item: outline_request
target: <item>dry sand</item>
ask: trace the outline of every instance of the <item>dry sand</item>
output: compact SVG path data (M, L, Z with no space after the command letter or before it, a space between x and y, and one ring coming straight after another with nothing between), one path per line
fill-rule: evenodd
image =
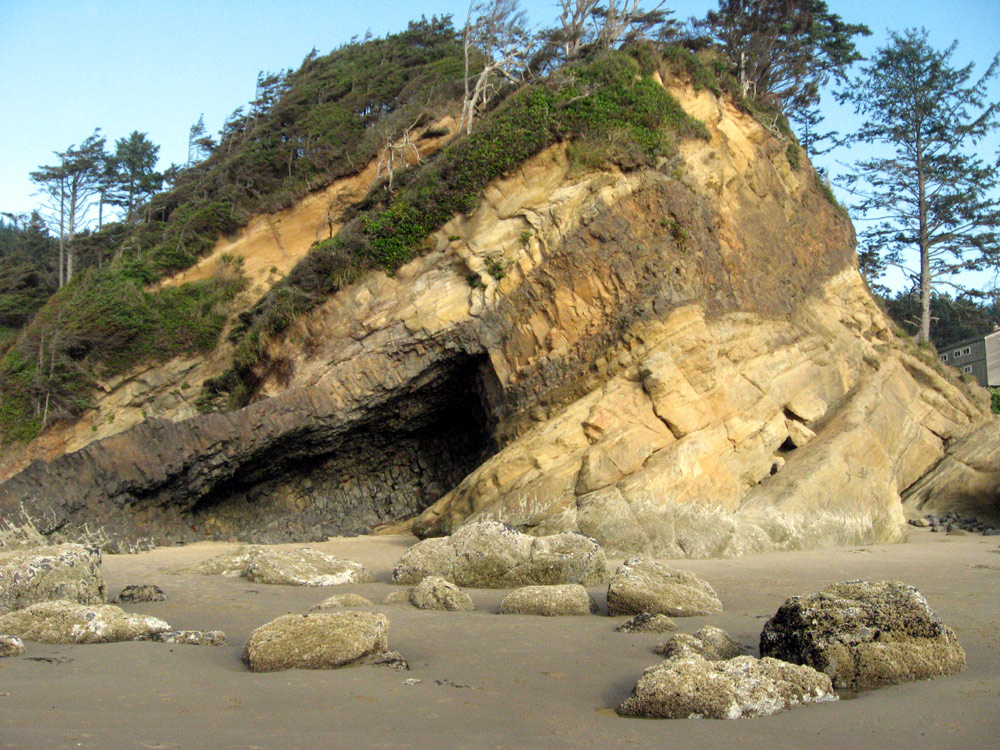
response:
M377 575L378 583L321 588L258 585L243 579L176 573L177 569L234 547L216 542L161 549L138 555L104 557L109 596L131 583L156 583L168 594L165 602L128 605L129 610L160 616L176 628L225 630L229 647L200 647L140 642L101 645L55 646L29 643L25 656L0 660L0 748L568 748L572 747L791 748L843 747L970 748L998 747L1000 680L1000 537L947 536L913 529L906 544L767 554L732 560L677 560L675 565L709 580L725 605L724 614L677 619L680 632L693 632L707 623L720 626L757 653L757 638L765 621L789 595L810 593L830 583L859 578L901 580L922 590L937 613L954 628L968 655L969 668L960 675L894 686L850 696L839 702L801 707L765 718L734 721L644 720L618 718L612 709L627 696L643 668L659 662L650 649L666 636L613 632L624 618L497 616L502 591L471 590L477 612L431 612L378 606L390 619L389 643L410 661L409 673L368 666L326 671L296 670L264 674L249 673L240 662L241 647L252 629L284 612L303 612L333 593L356 592L378 602L395 587L388 583L394 563L414 538L399 536L340 538L309 546L362 562ZM604 587L590 589L604 608Z

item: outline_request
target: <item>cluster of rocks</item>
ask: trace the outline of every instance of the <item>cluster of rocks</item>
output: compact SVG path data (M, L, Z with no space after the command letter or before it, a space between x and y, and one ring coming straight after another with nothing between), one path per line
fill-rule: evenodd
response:
M897 581L852 581L829 586L813 595L789 598L766 623L760 637L760 659L747 656L746 646L711 624L693 634L677 633L653 648L664 660L644 671L627 699L616 708L620 715L668 718L738 718L762 716L802 704L838 700L835 689L863 689L956 673L965 668L965 655L952 630L939 620L918 590ZM677 628L672 618L717 613L723 608L712 586L695 576L647 558L631 557L608 579L603 551L591 540L572 533L532 539L499 523L488 522L463 528L449 540L427 540L411 547L396 566L393 580L415 584L390 594L382 604L404 604L426 610L473 611L476 605L460 585L499 588L522 582L501 601L499 614L553 616L591 615L599 609L586 587L607 580L609 615L634 615L615 629L622 632L669 632ZM124 640L150 640L175 644L225 645L225 635L218 631L177 631L156 617L128 613L105 601L99 550L70 546L13 556L0 570L0 657L24 653L24 640L52 643L100 643ZM358 594L335 594L314 607L309 614L286 614L253 630L241 653L249 670L263 672L295 668L326 669L361 663L408 670L405 658L388 647L389 619L382 613L327 610L376 606ZM256 581L309 586L367 582L374 579L360 564L308 550L269 550L251 545L195 566L198 572L245 576ZM119 602L156 602L166 598L158 586L129 585L116 597Z
M965 668L965 655L952 630L943 624L916 589L896 581L853 581L830 586L810 596L789 598L765 625L760 638L760 660L746 655L744 646L717 627L706 626L693 635L676 634L653 650L666 660L645 670L629 697L616 709L620 715L666 718L740 718L762 716L805 703L839 700L835 689L865 689L956 673Z
M974 516L960 516L952 511L940 515L932 514L922 517L908 519L909 524L917 527L928 528L933 532L962 533L980 533L986 536L1000 536L1000 529L980 520Z
M106 603L106 586L103 578L101 549L74 543L30 550L10 556L0 566L0 656L11 656L25 653L24 641L58 644L84 644L139 640L202 645L223 645L226 636L220 631L176 631L160 618L126 612L114 604ZM154 602L166 600L164 592L154 584L127 585L113 601L120 603Z

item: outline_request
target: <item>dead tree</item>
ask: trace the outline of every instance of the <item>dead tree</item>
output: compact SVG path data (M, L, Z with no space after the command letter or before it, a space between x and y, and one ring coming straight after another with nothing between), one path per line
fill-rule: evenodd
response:
M463 34L464 62L464 94L462 116L459 130L470 132L475 117L492 98L498 94L505 84L517 86L524 82L535 40L527 28L527 16L520 8L518 0L475 0L469 6L466 25ZM480 71L472 72L479 64L483 65Z

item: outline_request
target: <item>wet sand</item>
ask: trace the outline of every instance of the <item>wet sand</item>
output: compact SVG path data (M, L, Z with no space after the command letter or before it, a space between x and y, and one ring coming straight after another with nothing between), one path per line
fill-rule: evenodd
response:
M27 643L26 655L0 660L0 747L7 748L578 748L584 747L773 748L861 747L954 748L997 747L1000 724L1000 537L946 536L912 528L906 544L767 554L732 560L677 560L671 564L703 577L715 587L726 610L718 615L677 619L678 632L693 632L707 623L722 627L756 653L762 625L788 596L810 593L830 583L854 579L896 579L918 587L942 619L954 628L967 653L969 669L958 675L851 695L838 702L800 707L765 718L730 721L623 719L613 710L629 693L643 669L660 661L651 649L666 635L616 633L613 628L625 619L606 617L605 586L590 589L603 609L599 616L550 618L496 615L503 591L469 590L478 611L458 613L375 606L390 618L389 644L411 663L409 673L368 666L331 670L251 674L239 659L244 641L254 628L285 612L303 613L333 593L356 592L377 603L394 588L389 582L393 565L414 538L398 536L340 538L308 546L359 561L376 574L377 583L319 588L259 585L241 579L178 573L179 569L236 546L211 542L103 559L109 597L129 583L155 583L167 593L167 602L126 605L126 610L159 616L176 629L221 629L229 636L227 647L201 647L143 642L72 646Z

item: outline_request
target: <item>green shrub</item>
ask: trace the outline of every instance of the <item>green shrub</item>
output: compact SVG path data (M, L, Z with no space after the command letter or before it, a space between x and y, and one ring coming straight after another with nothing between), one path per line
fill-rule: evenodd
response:
M0 361L0 429L3 443L30 439L51 419L76 416L87 408L94 377L109 377L127 372L141 362L161 362L180 354L210 351L215 346L226 319L225 308L245 283L237 263L229 262L212 278L151 293L134 272L135 266L88 270L66 285L43 307Z
M786 157L793 170L798 170L801 165L801 149L799 145L791 141L786 148Z

